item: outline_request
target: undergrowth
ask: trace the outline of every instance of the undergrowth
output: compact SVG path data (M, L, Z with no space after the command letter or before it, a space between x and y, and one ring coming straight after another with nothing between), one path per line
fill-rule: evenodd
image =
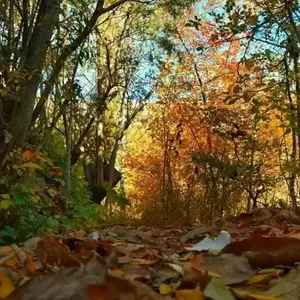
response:
M60 232L62 228L79 228L92 226L105 220L105 215L100 206L95 204L90 201L90 195L84 177L83 173L79 167L72 170L72 185L70 189L66 191L63 168L63 159L58 157L51 157L46 151L38 152L32 147L28 147L21 151L14 151L9 154L2 168L3 175L0 179L0 244L6 244L16 242L20 242L37 235L50 234L56 234ZM53 164L53 160L62 162L59 166Z

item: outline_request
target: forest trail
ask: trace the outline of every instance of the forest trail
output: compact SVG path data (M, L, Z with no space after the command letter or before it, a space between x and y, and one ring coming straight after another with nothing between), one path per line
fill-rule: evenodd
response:
M0 4L0 299L31 300L79 299L98 300L160 299L193 300L199 299L300 300L300 0L55 0L2 0Z
M263 208L211 225L196 224L179 228L168 226L163 228L142 226L109 226L88 234L85 230L69 231L62 236L36 237L18 245L0 247L1 260L0 279L0 299L22 299L26 300L37 299L86 299L90 300L105 299L211 299L215 300L228 299L255 299L260 300L299 299L300 291L300 269L298 265L300 261L300 217L292 211Z

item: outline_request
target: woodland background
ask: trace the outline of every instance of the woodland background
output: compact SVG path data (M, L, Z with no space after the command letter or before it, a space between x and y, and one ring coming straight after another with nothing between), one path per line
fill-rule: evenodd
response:
M204 222L225 218L261 206L280 206L298 210L300 162L300 75L299 70L300 38L300 2L293 0L204 1L156 0L105 0L93 1L77 0L3 0L0 9L0 162L1 167L0 190L0 243L24 240L39 233L60 231L70 227L93 226L100 222L120 222L131 220L153 224L183 224L197 221Z

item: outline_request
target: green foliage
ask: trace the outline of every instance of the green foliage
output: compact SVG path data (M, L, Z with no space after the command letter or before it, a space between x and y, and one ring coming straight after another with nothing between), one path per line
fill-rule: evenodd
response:
M47 155L46 152L38 153L34 150L26 150L25 152L15 151L10 154L7 159L4 170L4 174L0 179L0 244L5 244L23 241L31 237L41 234L58 233L60 227L85 227L98 221L103 221L102 213L95 204L91 204L89 194L82 169L79 166L72 169L72 187L66 192L63 175L60 171L61 168L53 165L52 161L58 161L63 162L63 152L57 151L62 148L59 142L53 141L58 144L56 149L53 148L51 160Z
M109 203L112 204L116 204L121 207L130 206L130 203L128 199L124 196L113 189L109 189L107 193L107 198Z
M65 218L64 219L62 223L64 227L71 228L79 228L93 226L94 223L102 220L102 218L101 214L98 214L98 208L96 204L89 204L87 205L79 205L74 208L73 207L72 213Z

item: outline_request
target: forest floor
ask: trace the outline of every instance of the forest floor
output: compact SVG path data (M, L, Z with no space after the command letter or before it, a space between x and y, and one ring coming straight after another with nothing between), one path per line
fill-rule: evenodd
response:
M217 300L226 299L253 299L262 300L285 299L300 299L300 217L293 212L285 209L277 210L263 208L211 225L197 224L180 228L168 226L163 228L120 226L105 227L95 232L89 233L83 230L65 232L64 236L35 237L22 244L0 247L0 299L86 299L90 300L135 299L212 299Z

